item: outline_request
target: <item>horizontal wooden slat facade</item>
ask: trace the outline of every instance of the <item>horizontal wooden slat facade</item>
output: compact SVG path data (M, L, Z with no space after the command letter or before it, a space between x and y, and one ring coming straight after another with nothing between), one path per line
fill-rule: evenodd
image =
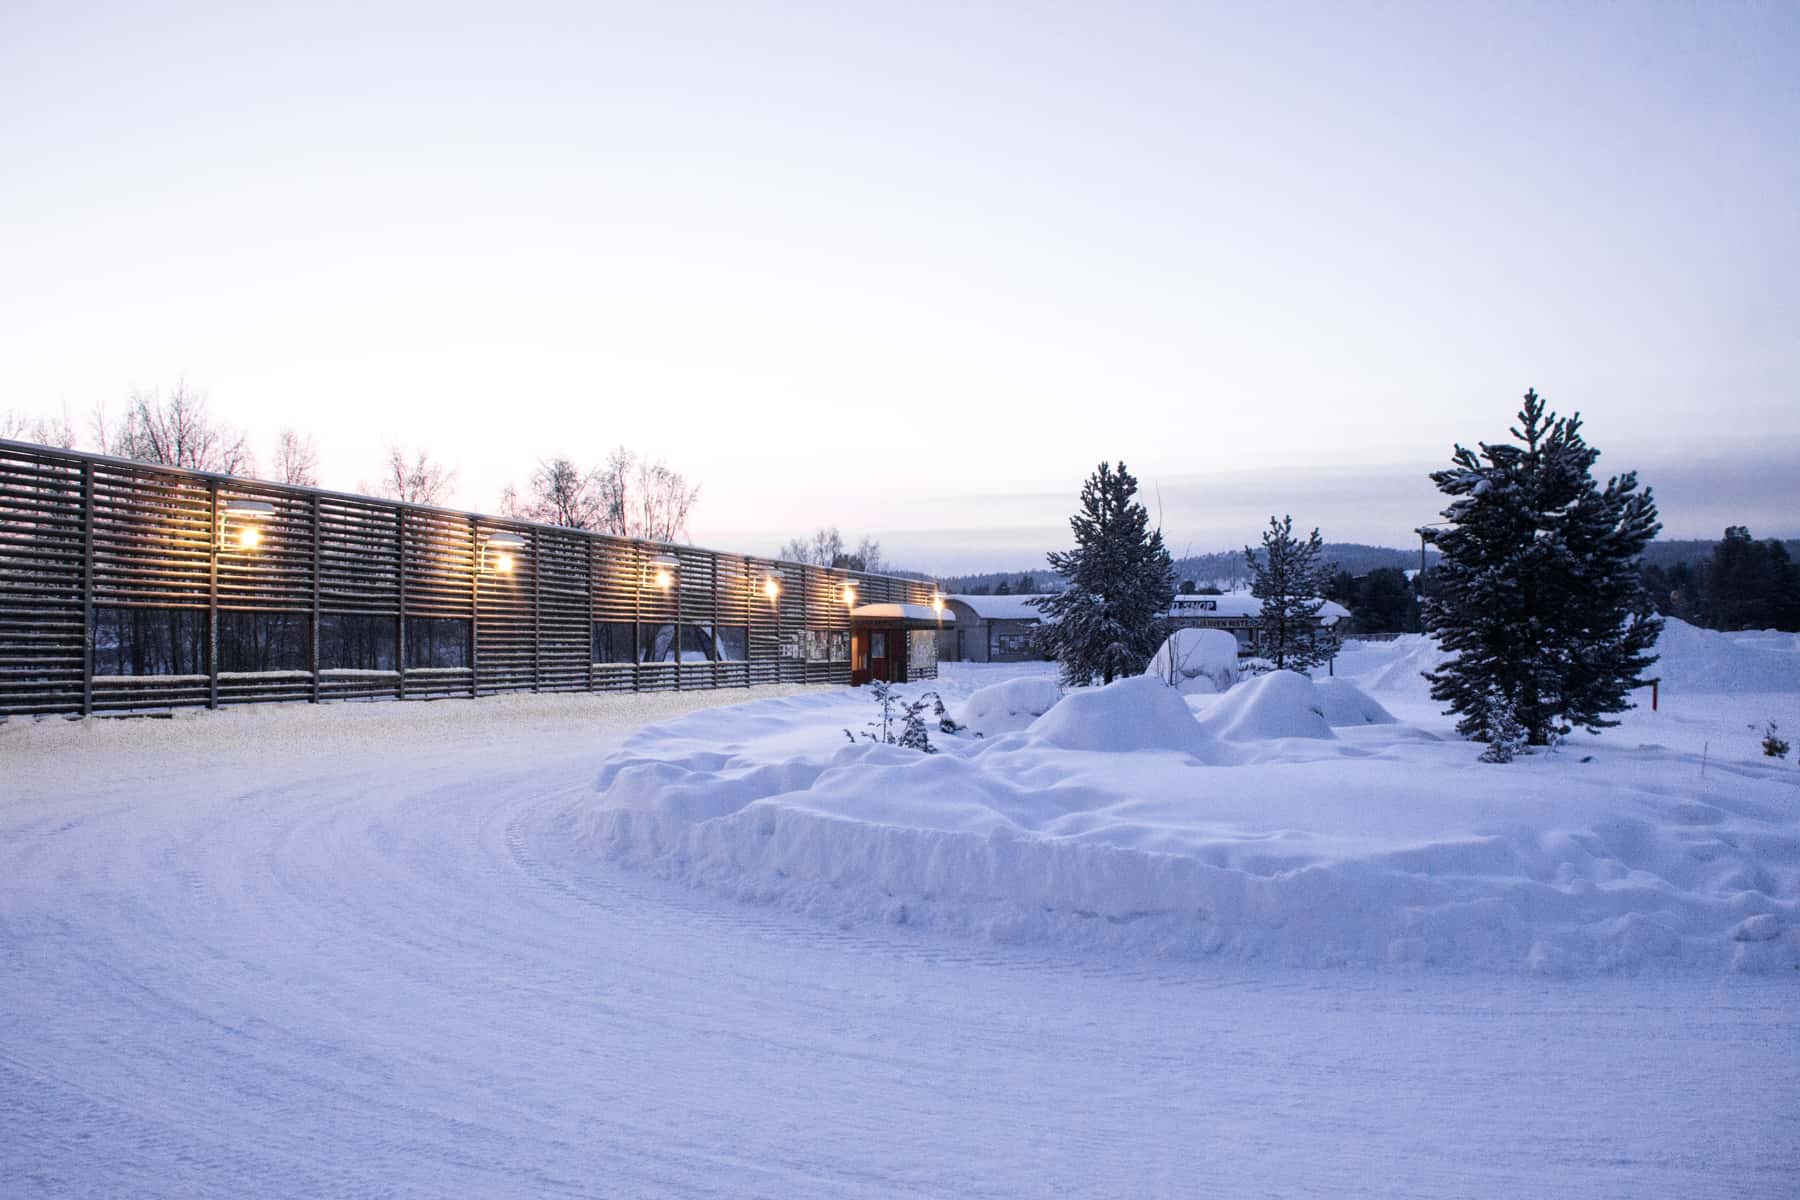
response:
M224 477L0 440L0 715L105 713L193 705L364 699L422 699L528 691L711 689L781 682L849 683L847 584L857 603L931 601L930 583L626 539L326 491ZM96 657L96 622L152 619L199 638L181 673L108 674ZM273 669L233 670L220 630L244 630L284 639ZM384 645L350 666L322 659L322 627L354 626ZM658 563L669 563L670 587L657 585Z

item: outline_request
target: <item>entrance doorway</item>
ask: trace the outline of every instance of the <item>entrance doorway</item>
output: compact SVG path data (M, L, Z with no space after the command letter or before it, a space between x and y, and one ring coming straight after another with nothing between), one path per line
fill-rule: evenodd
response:
M852 637L852 683L859 686L878 680L889 682L904 682L907 677L907 634L902 626L888 627L871 627L854 630Z

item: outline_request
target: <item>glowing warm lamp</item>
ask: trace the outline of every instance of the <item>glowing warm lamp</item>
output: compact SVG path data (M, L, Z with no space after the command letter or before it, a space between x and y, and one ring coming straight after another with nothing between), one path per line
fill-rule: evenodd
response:
M240 527L237 537L238 545L245 550L255 550L262 542L261 523L274 514L274 505L264 501L225 498L220 501L221 509L219 516L218 544L223 544L226 533L225 525L234 517L240 518Z
M764 580L763 590L766 597L771 600L776 600L780 592L780 585L777 579L773 576L769 576Z
M945 606L944 596L934 593L931 600L931 607L941 616Z
M856 600L856 590L853 584L846 583L843 587L842 592L842 596L843 602L847 605L854 605Z
M487 545L493 552L491 563L493 571L498 574L511 574L516 564L515 554L526 546L526 539L521 534L506 532L494 532L487 537Z
M675 556L667 554L657 554L648 561L653 569L651 578L657 589L666 590L672 586L675 571L679 566L679 561Z

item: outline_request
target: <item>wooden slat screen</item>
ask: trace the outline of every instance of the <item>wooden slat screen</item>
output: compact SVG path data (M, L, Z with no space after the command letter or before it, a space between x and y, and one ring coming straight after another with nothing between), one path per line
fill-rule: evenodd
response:
M82 464L27 455L0 443L0 712L35 713L79 712L82 708L85 673L86 632L84 600L86 525L84 516Z
M841 591L851 581L860 604L899 600L929 604L931 584L595 534L304 488L206 474L0 440L0 715L102 712L287 700L420 699L508 692L742 687L779 681L848 683L849 661L808 661L806 633L848 633L851 619ZM96 671L96 613L112 622L167 621L187 636L187 673L122 675ZM221 670L221 621L241 630L250 618L283 632L281 669ZM380 667L333 667L321 662L321 621L380 631L388 646ZM488 539L497 533L524 539L504 572ZM607 623L606 655L622 661L596 661L595 622ZM667 589L655 584L658 557L674 558ZM444 662L408 647L409 628ZM772 572L780 575L775 599L763 590Z

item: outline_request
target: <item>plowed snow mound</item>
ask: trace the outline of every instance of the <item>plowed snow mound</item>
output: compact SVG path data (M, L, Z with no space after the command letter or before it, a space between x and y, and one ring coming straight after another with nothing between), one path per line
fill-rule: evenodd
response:
M1675 618L1668 618L1657 643L1658 661L1648 673L1661 678L1663 688L1672 693L1763 692L1800 692L1800 654L1793 651L1792 635L1759 633L1726 633L1700 628ZM1786 650L1782 645L1783 636L1789 637Z
M1328 723L1323 699L1311 679L1291 671L1281 670L1258 676L1238 685L1212 705L1201 725L1208 733L1227 740L1241 741L1296 737L1329 739L1334 736Z
M1347 680L1329 678L1313 681L1327 724L1334 728L1370 724L1393 724L1396 720L1384 707Z
M1120 679L1105 687L1075 690L1030 725L1026 733L1035 740L1063 749L1122 753L1143 750L1169 750L1204 755L1207 742L1194 717L1177 692L1154 677Z
M1152 659L1144 674L1172 684L1183 694L1213 694L1228 691L1238 680L1239 657L1237 640L1231 633L1218 629L1179 629L1167 638Z
M981 688L971 693L958 712L958 719L972 731L990 737L1023 729L1058 703L1062 696L1062 690L1053 678L1041 675L1015 678Z
M1353 640L1346 642L1336 659L1335 670L1338 675L1353 679L1364 690L1373 693L1391 693L1408 698L1425 698L1430 687L1422 677L1422 672L1434 670L1448 657L1439 649L1435 640L1425 634L1409 634L1388 642L1364 642Z
M1538 754L1505 766L1479 763L1469 742L1429 737L1407 723L1346 725L1331 737L1320 696L1356 697L1279 672L1198 702L1212 711L1203 725L1173 689L1143 677L1069 694L1027 729L990 738L933 736L936 755L844 739L870 712L867 691L821 693L707 711L643 729L602 766L594 799L575 812L571 832L598 855L743 899L780 904L832 922L889 921L984 938L1183 957L1221 955L1296 965L1386 964L1562 974L1676 968L1788 971L1800 964L1800 819L1791 764L1762 760L1749 739L1741 756L1676 752L1623 733L1584 741L1581 753ZM1225 741L1207 736L1215 723L1257 740Z

